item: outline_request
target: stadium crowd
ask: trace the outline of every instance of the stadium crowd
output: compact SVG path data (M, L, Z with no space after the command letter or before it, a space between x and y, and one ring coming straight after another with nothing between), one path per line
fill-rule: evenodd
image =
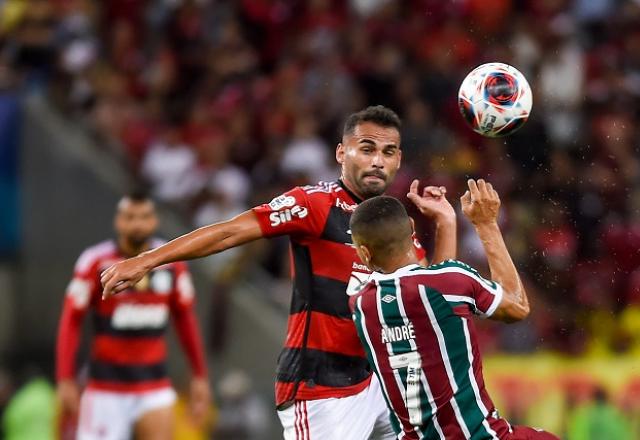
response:
M2 82L19 82L24 88L45 90L58 107L90 128L97 138L150 187L155 197L179 210L197 226L225 219L293 185L336 178L333 150L340 133L339 121L349 112L369 104L385 104L402 116L404 165L391 192L401 198L412 177L447 186L451 199L458 196L467 176L484 176L493 182L503 196L508 241L536 303L532 318L516 330L485 326L484 350L527 352L546 348L574 353L597 351L623 352L640 348L635 324L640 316L640 169L637 124L640 87L640 3L632 1L503 0L442 2L430 0L396 2L383 0L241 1L147 1L115 0L98 4L87 0L7 1L2 19ZM512 64L527 75L535 94L532 118L520 132L506 139L481 138L465 126L456 106L457 87L466 73L479 63L498 60ZM460 258L481 266L483 254L469 227L460 219ZM282 264L265 263L275 276L288 276ZM429 224L419 224L420 239L430 246Z

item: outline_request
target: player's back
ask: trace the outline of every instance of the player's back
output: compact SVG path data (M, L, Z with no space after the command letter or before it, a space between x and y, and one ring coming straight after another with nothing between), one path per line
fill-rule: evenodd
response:
M355 302L354 317L360 338L364 341L368 357L383 383L383 389L395 414L394 426L399 433L402 429L408 439L424 437L430 439L501 438L509 431L507 422L498 418L493 404L486 391L482 375L482 368L475 330L471 317L475 314L491 315L501 298L501 287L481 278L473 269L460 262L449 261L426 268L414 264L387 275L375 273Z

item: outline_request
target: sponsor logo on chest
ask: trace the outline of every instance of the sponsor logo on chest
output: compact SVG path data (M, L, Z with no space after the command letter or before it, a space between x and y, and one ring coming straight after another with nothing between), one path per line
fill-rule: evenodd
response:
M117 306L114 311L111 320L111 325L117 329L127 329L131 330L140 329L151 328L155 329L164 327L168 320L169 312L168 307L164 304L147 304L125 303Z

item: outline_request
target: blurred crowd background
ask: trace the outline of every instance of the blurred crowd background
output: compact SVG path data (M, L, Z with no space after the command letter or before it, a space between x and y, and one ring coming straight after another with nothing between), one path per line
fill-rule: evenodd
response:
M13 96L43 95L59 113L82 128L160 201L194 227L220 221L271 198L294 185L334 179L338 173L333 154L346 114L377 103L392 107L402 118L403 166L390 192L402 199L412 178L446 186L454 207L468 177L484 177L494 184L503 200L502 224L513 256L535 305L529 320L515 326L481 324L482 348L488 358L531 356L542 353L586 363L640 358L640 105L640 2L619 0L307 0L106 0L5 0L0 3L0 88ZM533 116L517 134L505 139L481 138L465 126L457 108L457 90L465 74L480 63L498 60L514 65L527 76L534 93ZM562 382L564 403L577 410L558 422L568 439L629 438L640 423L640 384L638 372L622 368L623 386L611 385L606 362L591 376L578 374L580 362L568 367L570 380ZM274 240L239 257L263 268L273 282L264 294L285 311L288 306L287 240ZM459 214L460 258L487 273L481 244ZM588 436L582 426L597 417L587 412L602 405L602 425L624 426L619 437ZM527 409L505 391L506 414L527 420ZM432 249L432 226L413 211L423 245ZM4 256L15 259L20 237L4 236ZM494 380L505 390L519 390L508 372ZM220 270L224 292L238 274L231 270ZM556 380L554 368L541 380ZM228 259L220 264L234 265L238 260Z

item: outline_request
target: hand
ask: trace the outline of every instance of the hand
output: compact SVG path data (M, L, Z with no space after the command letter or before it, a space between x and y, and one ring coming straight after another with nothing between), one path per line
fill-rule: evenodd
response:
M103 287L103 293L102 298L104 299L130 288L134 286L145 276L149 269L145 263L143 254L137 256L120 262L113 265L103 272L101 276L101 283Z
M80 395L78 387L75 381L69 379L58 381L56 392L61 408L62 415L68 415L76 418L79 410Z
M455 221L455 210L446 198L446 188L442 186L426 186L423 190L421 197L418 192L419 182L417 179L412 182L407 198L413 202L422 214L437 221Z
M497 193L493 188L491 184L486 182L482 179L478 179L477 183L473 179L469 179L467 183L469 188L461 198L462 211L467 218L476 226L484 224L496 224L500 206L500 199Z
M196 425L201 426L206 422L209 411L211 398L209 383L207 379L194 377L191 381L190 388L190 410L192 419Z

